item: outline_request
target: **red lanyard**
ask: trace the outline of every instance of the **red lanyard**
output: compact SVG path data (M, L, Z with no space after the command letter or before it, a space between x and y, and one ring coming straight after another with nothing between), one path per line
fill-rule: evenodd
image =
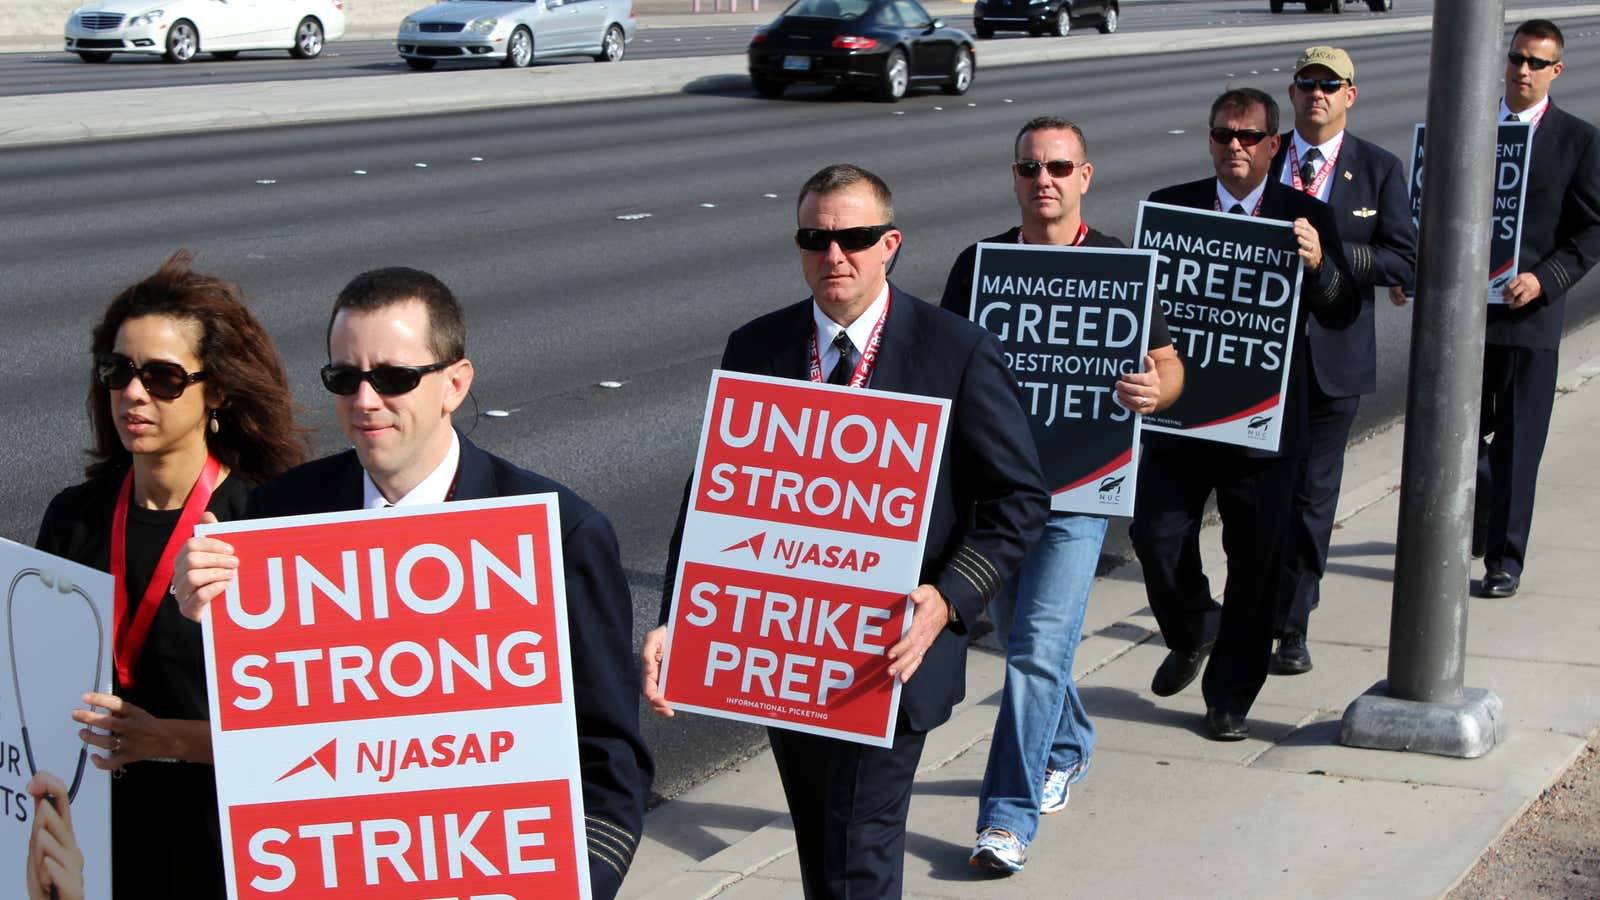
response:
M1075 238L1070 244L1070 246L1078 246L1082 244L1088 235L1089 229L1086 223L1080 222L1080 227ZM1019 227L1017 238L1017 243L1023 245L1029 244L1028 243Z
M868 340L849 382L849 387L856 388L865 387L874 366L889 308L889 302L886 298L885 306L871 332ZM810 340L809 376L811 381L818 383L823 382L816 330L814 327Z
M133 476L131 468L123 481L113 515L110 555L110 567L115 586L115 608L114 657L119 683L125 687L134 685L133 670L148 637L153 620L171 581L178 547L190 536L210 502L220 471L220 463L208 454L205 464L182 509L178 521L165 545L156 568L147 584L139 606L130 623L126 569L126 526Z
M1297 190L1301 190L1314 198L1319 196L1325 182L1333 170L1342 147L1343 133L1340 133L1338 144L1331 156L1326 159L1309 186L1304 185L1300 172L1299 161L1294 138L1290 138L1289 161L1292 174L1292 186Z
M1253 217L1258 216L1262 207L1266 191L1263 187L1262 192L1249 215ZM1219 196L1214 196L1213 201L1214 207L1214 211L1220 212L1224 212Z

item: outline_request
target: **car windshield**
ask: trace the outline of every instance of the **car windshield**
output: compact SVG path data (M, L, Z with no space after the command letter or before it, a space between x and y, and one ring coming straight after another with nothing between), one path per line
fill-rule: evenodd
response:
M865 13L872 4L871 0L799 0L783 12L786 17L808 17L838 19L855 19Z

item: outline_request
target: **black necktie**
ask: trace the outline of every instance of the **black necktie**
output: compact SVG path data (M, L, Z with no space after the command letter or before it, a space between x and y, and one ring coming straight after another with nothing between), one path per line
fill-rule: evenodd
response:
M1246 211L1242 204L1236 202L1228 209L1229 214L1242 215L1246 214Z
M850 383L854 370L851 360L854 348L847 332L841 330L831 344L839 352L839 357L827 379L828 384L846 386Z
M1314 147L1309 149L1300 169L1300 177L1305 191L1309 194L1315 193L1310 185L1317 173L1319 168L1318 164L1322 158L1320 151Z
M1513 122L1520 121L1519 117L1514 113L1508 112L1504 120L1502 121L1509 122Z

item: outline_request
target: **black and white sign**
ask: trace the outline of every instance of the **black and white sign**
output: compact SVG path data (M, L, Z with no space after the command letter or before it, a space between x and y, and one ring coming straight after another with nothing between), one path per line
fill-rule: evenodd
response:
M1115 401L1114 384L1123 375L1142 371L1155 281L1155 255L1136 250L979 243L974 272L971 319L999 337L1021 392L1055 510L1104 515L1132 515L1140 418Z
M1495 185L1488 285L1488 303L1503 303L1503 289L1517 273L1524 203L1531 152L1532 126L1523 122L1503 122L1498 125L1495 173ZM1411 206L1414 223L1420 228L1424 158L1425 125L1418 123L1415 128L1410 179Z
M1279 447L1283 405L1294 343L1302 270L1291 222L1142 202L1135 232L1135 246L1157 252L1156 296L1185 369L1185 387L1178 401L1162 412L1145 417L1145 429L1274 451Z

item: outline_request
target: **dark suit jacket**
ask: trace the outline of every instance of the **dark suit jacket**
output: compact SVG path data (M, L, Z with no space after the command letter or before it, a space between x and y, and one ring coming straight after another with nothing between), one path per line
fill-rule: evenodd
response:
M1516 311L1500 303L1488 307L1486 343L1546 349L1558 349L1562 332L1566 294L1600 258L1600 138L1592 125L1558 108L1552 100L1533 136L1519 255L1519 272L1533 272L1543 288L1543 295Z
M1357 319L1346 329L1328 329L1313 319L1309 327L1311 370L1324 394L1337 398L1375 392L1377 364L1374 316L1374 286L1414 284L1417 238L1410 208L1407 177L1397 156L1346 131L1329 187L1327 202L1333 209L1343 249L1358 289L1360 304ZM1284 134L1268 178L1279 181L1294 136L1292 130Z
M550 492L558 494L576 718L592 892L597 899L616 895L637 847L654 764L639 733L637 685L634 680L631 594L621 564L617 540L606 516L564 486L485 452L461 436L459 468L452 499L467 500ZM363 503L362 468L353 450L303 464L260 486L251 497L247 516L257 518L357 510Z
M1304 322L1311 316L1327 329L1345 328L1355 320L1359 306L1355 283L1348 266L1330 206L1268 178L1259 216L1281 220L1308 219L1319 235L1324 257L1322 268L1316 275L1305 271L1300 292L1300 306L1291 330L1295 338L1281 429L1280 446L1277 454L1240 446L1239 452L1252 456L1303 456L1309 444L1309 383L1306 375L1308 347ZM1157 190L1147 198L1152 202L1209 210L1214 209L1217 180L1213 177ZM1185 438L1174 435L1146 433L1145 445L1154 448L1176 448Z
M957 610L962 624L944 629L901 694L901 718L910 730L928 731L945 721L965 690L966 629L1012 574L1040 532L1050 504L1031 434L998 341L984 329L891 286L888 316L869 388L950 399L952 406L928 527L920 582L934 585ZM720 367L724 370L802 380L808 379L808 347L814 328L810 298L748 322L729 337ZM670 547L661 621L668 619L688 495Z

